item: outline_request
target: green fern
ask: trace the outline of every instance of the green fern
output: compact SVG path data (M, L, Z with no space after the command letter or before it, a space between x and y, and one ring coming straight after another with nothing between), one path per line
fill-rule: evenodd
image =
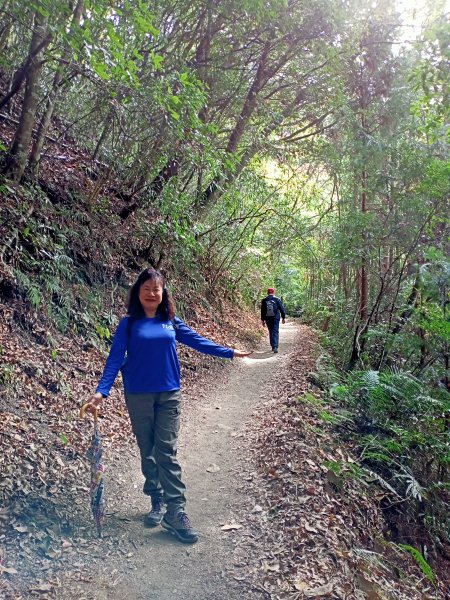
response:
M349 390L348 386L343 385L335 383L330 388L330 393L331 397L336 399L345 401L348 400L349 394Z
M62 307L67 310L70 310L74 302L74 298L73 295L70 290L66 290L59 296L59 300Z
M26 291L27 298L34 308L39 308L43 302L43 297L40 288L36 285L30 284Z
M326 423L335 424L340 420L334 415L325 410L324 410L319 413L319 415L320 419Z
M364 386L365 387L370 390L374 389L379 384L380 380L380 374L378 371L370 370L368 371L363 372L362 382Z
M424 383L409 373L398 373L390 371L380 373L374 370L355 372L348 377L349 401L357 407L366 416L379 422L384 423L398 415L402 415L402 420L416 419L420 416L428 414L435 414L438 407L436 399L430 396Z
M431 567L423 556L421 552L414 547L409 545L403 544L399 544L398 547L406 551L411 554L414 559L421 569L424 575L434 584L435 577L433 571Z
M309 392L307 392L302 396L300 396L296 399L300 402L320 407L325 405L325 402L319 397L314 396L314 395Z
M403 405L408 405L423 393L423 384L409 373L382 373L380 377L380 384L385 393L390 396L391 399L401 403Z
M48 275L44 276L44 281L45 289L51 294L56 294L61 291L60 290L60 282L56 277Z
M21 272L17 270L15 273L19 288L22 293L27 299L34 308L38 309L42 305L43 301L43 297L39 286L31 280L28 276Z
M394 462L393 458L387 454L381 451L365 450L361 457L362 459L368 461L370 460L375 461L378 463L385 463L388 465L393 464Z

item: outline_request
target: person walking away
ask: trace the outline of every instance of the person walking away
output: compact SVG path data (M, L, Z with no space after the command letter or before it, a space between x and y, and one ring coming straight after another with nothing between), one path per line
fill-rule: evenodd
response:
M176 349L177 342L184 344L202 353L229 359L247 356L252 353L221 346L201 336L175 315L175 307L163 275L150 267L142 272L130 290L128 302L128 313L118 325L102 376L94 394L87 403L87 411L94 412L103 399L107 397L119 371L122 373L125 399L132 427L140 452L142 473L145 479L143 493L151 498L150 512L145 517L144 524L149 527L161 525L185 543L196 543L198 534L191 524L185 510L186 499L185 494L186 489L181 476L181 468L176 456L180 419L181 400L180 385L180 367Z
M275 294L275 288L268 288L267 293L268 294L261 302L261 323L268 328L270 345L274 353L278 353L279 339L279 333L280 315L283 325L285 322L285 310L282 301Z

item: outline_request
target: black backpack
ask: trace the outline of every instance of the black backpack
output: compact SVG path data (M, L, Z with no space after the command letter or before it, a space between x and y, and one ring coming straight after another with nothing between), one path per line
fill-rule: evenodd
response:
M278 309L277 303L275 299L276 298L267 298L265 301L265 316L268 317L275 317L277 313Z

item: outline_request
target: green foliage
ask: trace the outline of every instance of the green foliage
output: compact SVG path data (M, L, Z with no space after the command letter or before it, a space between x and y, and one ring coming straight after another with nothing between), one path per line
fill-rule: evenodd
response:
M435 142L442 138L447 138L447 144L449 140L448 126L446 124L448 114L449 96L449 84L448 61L450 57L449 49L450 25L445 16L435 16L425 31L423 37L416 45L418 57L414 66L411 70L410 80L418 97L413 105L413 110L418 119L419 131L431 141Z
M332 397L343 403L353 415L352 421L357 427L353 429L352 436L359 448L361 460L386 480L398 496L414 502L423 502L426 517L423 521L432 523L431 531L441 530L450 535L441 507L443 502L441 485L448 474L448 421L450 414L450 395L447 391L433 389L421 380L406 372L379 372L371 370L353 372L347 375L345 383L336 385L331 390Z
M60 433L60 439L63 444L66 445L69 443L69 439L64 433Z
M333 424L334 424L338 423L340 419L335 415L327 411L321 411L319 414L320 419L326 423Z
M13 366L5 364L0 364L0 387L7 387L13 384L15 379L15 372Z
M369 4L278 0L252 0L203 3L85 0L81 24L72 24L72 4L58 0L35 0L24 12L20 2L11 2L1 16L3 81L11 83L18 66L27 59L34 13L48 17L51 40L42 60L42 72L37 89L40 119L48 99L58 93L51 133L46 139L45 165L39 185L29 172L30 188L1 184L0 267L13 283L12 302L19 299L33 316L40 316L62 332L73 333L100 348L108 344L122 309L128 283L143 266L162 264L176 290L179 312L190 315L193 295L205 307L231 301L256 311L268 285L275 285L289 311L302 306L306 320L321 328L323 344L337 360L321 355L313 379L331 394L326 400L308 393L298 399L313 410L322 429L334 428L352 437L364 463L388 492L426 507L423 519L430 531L450 531L442 507L450 457L448 447L449 399L445 384L449 337L448 308L449 274L446 207L450 190L448 151L448 23L436 16L414 50L393 52L390 43L396 40L396 16L386 0ZM359 476L358 468L331 462L326 466L340 476ZM57 191L49 174L63 164L63 183ZM356 351L355 371L344 375L352 351ZM13 374L0 370L0 383L13 383ZM83 149L74 160L75 147L66 152L70 138ZM367 285L367 306L361 307L363 278ZM71 394L63 379L58 382L60 393ZM8 138L13 139L14 121L8 122ZM55 72L63 76L55 88ZM48 199L38 185L48 187Z
M298 398L298 401L306 403L316 407L321 407L325 405L325 403L323 399L319 397L315 396L309 392L306 392L304 395Z
M421 569L424 575L434 584L435 577L432 569L419 550L412 546L404 544L398 544L398 547L408 552L414 559Z
M109 340L110 340L111 336L111 333L108 327L105 327L101 325L97 325L96 327L96 331L100 339Z
M20 234L21 245L19 247L18 262L14 272L19 292L23 294L34 309L42 309L44 305L48 315L61 331L66 331L69 322L74 299L72 292L67 287L76 277L72 258L65 254L67 241L67 233L48 223L29 219L27 226L23 228Z
M326 460L323 465L325 466L336 475L344 479L360 479L364 476L364 471L356 463L352 463L341 460L337 461L331 460Z
M86 235L86 230L76 222L82 217L80 202L74 212L64 206L53 206L43 194L37 193L35 189L22 188L25 201L17 207L8 200L5 204L1 222L9 224L9 229L3 228L2 233L3 239L10 242L4 246L0 244L0 251L6 264L11 264L10 275L15 284L15 294L23 298L33 316L42 315L40 320L47 321L61 332L77 331L86 333L88 338L92 336L98 342L109 341L111 329L116 323L115 317L108 313L104 295L94 291L95 302L84 291L83 282L86 275L92 282L92 273L87 273L76 263L76 255L72 250L83 248L86 243L87 252L93 251L93 243ZM34 198L33 211L30 207L28 194ZM57 360L57 353L54 349L51 354L53 360ZM88 315L87 320L80 319L80 313ZM103 278L105 273L101 272L96 276ZM24 324L30 322L25 318Z
M140 87L140 63L143 57L138 50L145 41L147 34L157 38L160 32L154 25L154 15L150 12L148 3L137 0L132 0L124 4L111 7L110 2L89 2L90 19L86 19L78 35L72 36L71 41L72 48L78 53L83 53L94 72L104 81L126 84L127 86Z

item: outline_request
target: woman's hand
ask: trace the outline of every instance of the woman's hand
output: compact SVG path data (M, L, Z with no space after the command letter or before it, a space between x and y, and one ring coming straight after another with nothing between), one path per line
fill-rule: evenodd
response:
M98 411L98 408L103 400L103 396L100 392L96 392L88 401L88 402L83 405L80 410L80 417L84 417L87 411L94 414Z
M254 352L252 351L243 351L235 349L233 351L233 358L237 357L239 358L248 356L252 354Z

